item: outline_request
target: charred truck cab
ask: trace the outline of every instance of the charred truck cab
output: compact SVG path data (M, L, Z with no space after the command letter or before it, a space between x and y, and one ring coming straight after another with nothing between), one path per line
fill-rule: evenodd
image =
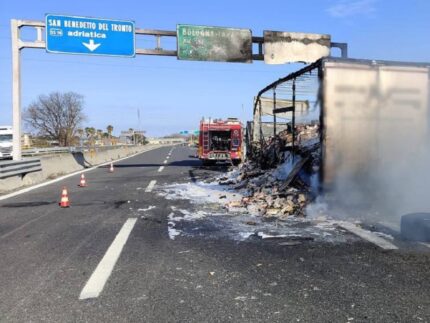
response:
M222 162L230 162L237 166L241 162L242 154L242 123L236 118L228 118L227 120L213 119L201 119L200 125L198 155L204 165L212 165L219 161Z

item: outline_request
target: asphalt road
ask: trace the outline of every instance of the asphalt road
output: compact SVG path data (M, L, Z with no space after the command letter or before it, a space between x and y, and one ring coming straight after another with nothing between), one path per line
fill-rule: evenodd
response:
M167 199L157 193L157 186L171 183L192 181L201 176L216 174L218 170L200 169L198 160L190 157L194 151L185 147L174 147L169 160L164 164L171 147L164 147L118 162L114 173L109 173L106 166L86 173L88 187L80 189L78 175L0 202L0 319L5 322L430 322L430 257L428 252L406 248L387 252L366 241L351 238L342 243L305 242L294 246L280 246L279 241L250 239L241 242L231 239L207 237L203 233L192 236L177 236L173 241L168 234L168 218L173 206L184 208L189 207L187 202ZM104 274L108 276L97 298L80 299L80 295L96 270L95 284L99 286ZM58 203L63 185L68 188L71 205L67 210L59 208ZM130 219L137 219L129 234L124 236L122 227ZM111 273L105 268L112 264L115 251L119 256ZM144 191L152 180L156 180L155 188L150 192ZM112 245L125 236L124 246ZM107 262L102 266L98 266L103 259Z

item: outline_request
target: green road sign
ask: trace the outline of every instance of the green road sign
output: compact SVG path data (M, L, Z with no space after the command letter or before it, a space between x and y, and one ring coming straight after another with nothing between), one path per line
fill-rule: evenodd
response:
M245 29L225 28L205 26L185 25L177 25L177 55L179 60L213 61L228 62L235 62L252 63L252 35L250 29Z

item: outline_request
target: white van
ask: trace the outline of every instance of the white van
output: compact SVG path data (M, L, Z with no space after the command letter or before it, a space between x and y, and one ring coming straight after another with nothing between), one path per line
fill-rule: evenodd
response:
M12 127L10 126L0 126L0 159L12 157L12 150L13 144L12 140L13 136Z

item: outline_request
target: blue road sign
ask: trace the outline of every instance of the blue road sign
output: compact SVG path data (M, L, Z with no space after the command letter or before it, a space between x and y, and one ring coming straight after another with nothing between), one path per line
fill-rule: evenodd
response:
M99 55L135 57L135 24L131 21L113 20L93 18L58 15L47 14L45 22L46 24L46 51L52 53L63 53L80 54Z

